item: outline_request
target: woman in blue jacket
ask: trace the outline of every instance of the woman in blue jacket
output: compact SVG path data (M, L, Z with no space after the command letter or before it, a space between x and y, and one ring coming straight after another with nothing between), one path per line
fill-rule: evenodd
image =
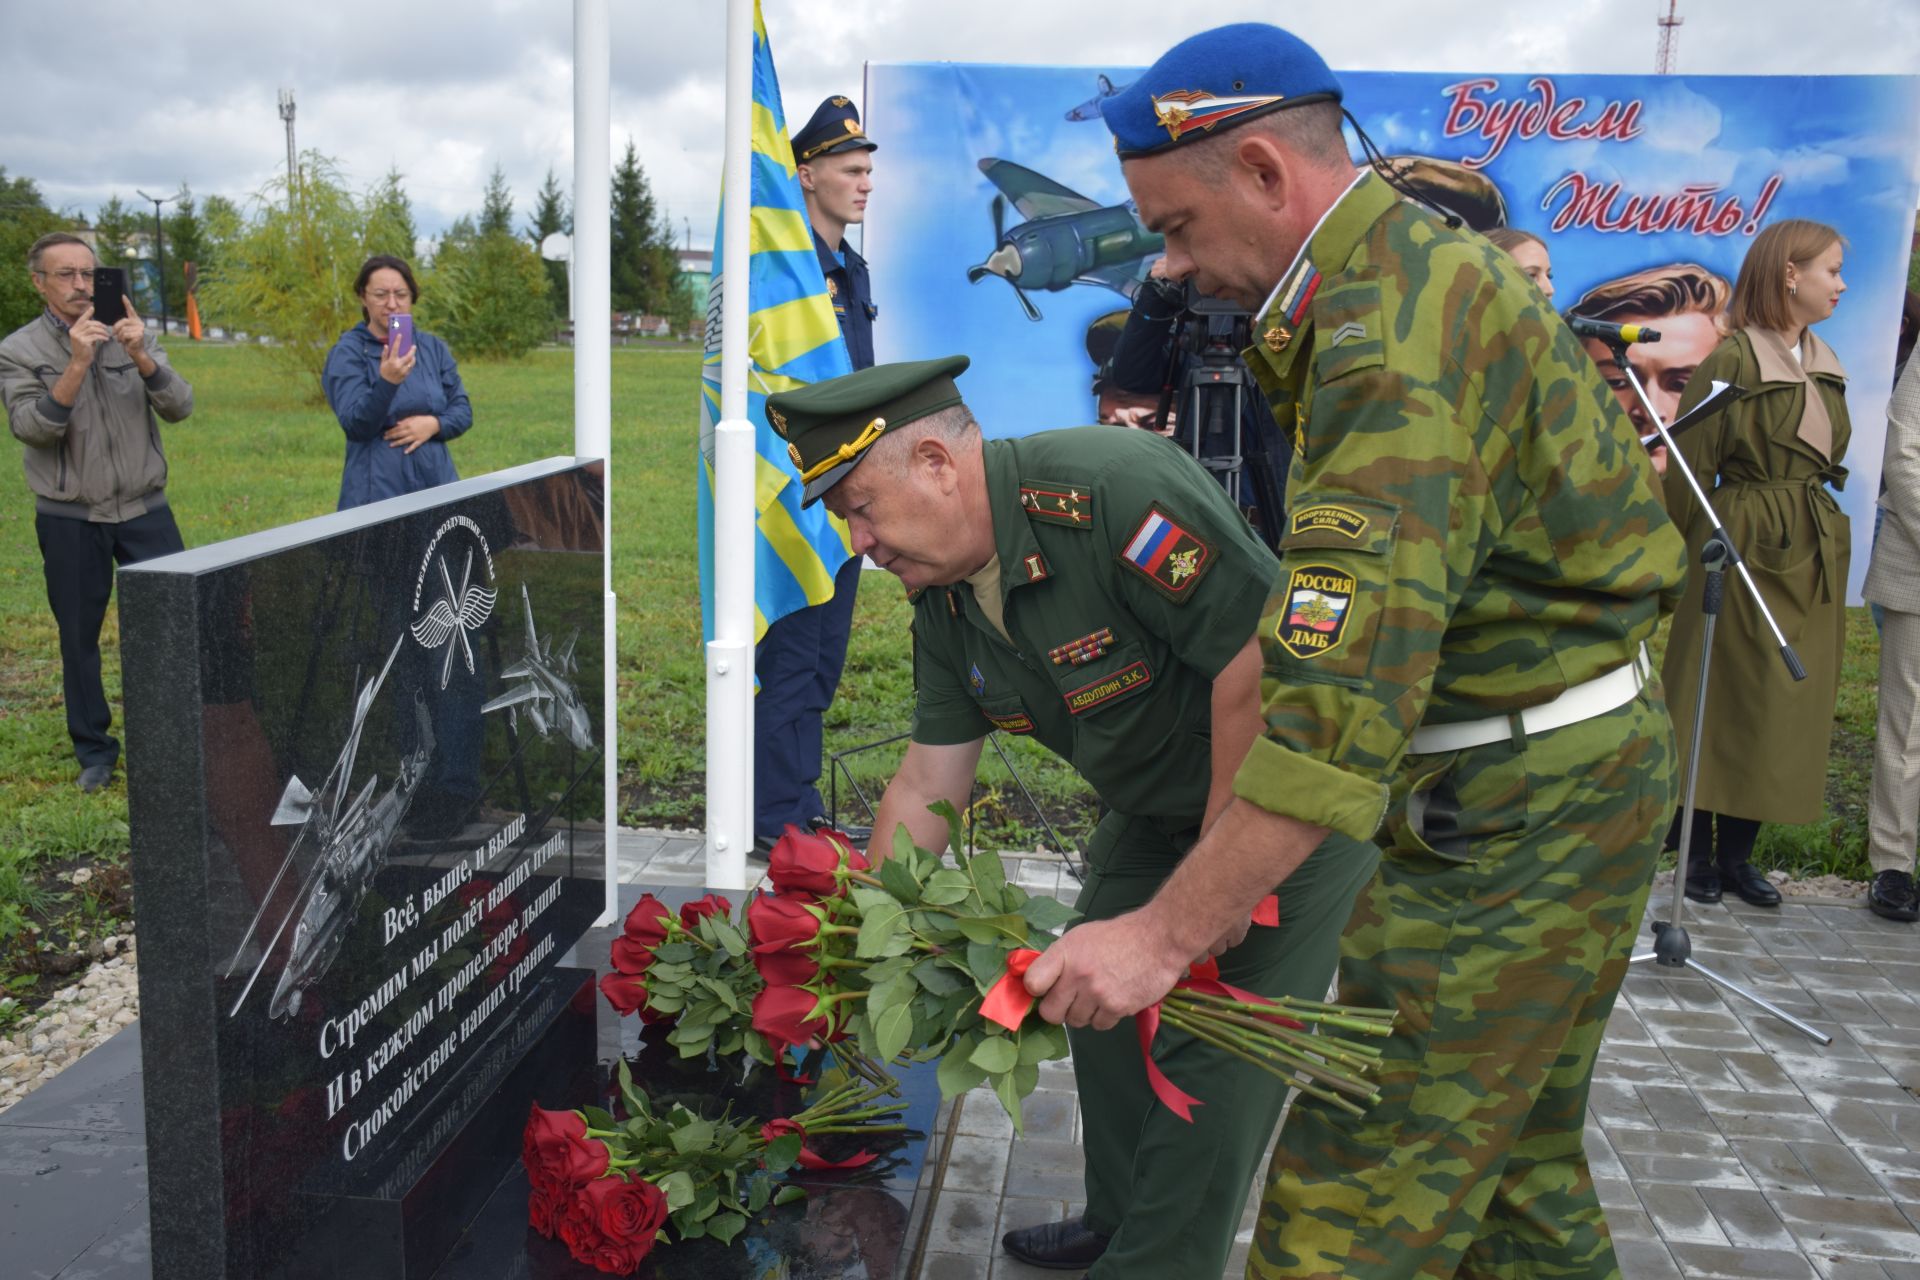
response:
M408 264L395 256L379 255L367 259L353 286L362 303L364 321L343 333L329 354L323 373L324 392L348 439L338 506L341 510L451 482L459 478L445 444L472 426L471 406L449 349L440 339L416 329L414 349L396 357L388 323L391 316L410 313L420 293Z

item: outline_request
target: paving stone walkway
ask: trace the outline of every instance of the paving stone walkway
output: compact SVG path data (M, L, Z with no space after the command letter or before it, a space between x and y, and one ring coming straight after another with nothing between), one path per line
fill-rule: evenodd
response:
M1791 900L1779 910L1686 904L1695 959L1835 1037L1826 1048L1692 972L1635 964L1609 1026L1590 1103L1586 1148L1616 1240L1625 1280L1920 1280L1920 1000L1920 932L1872 916L1861 903ZM944 1157L934 1164L917 1280L1033 1280L1061 1274L1028 1268L999 1253L1000 1233L1079 1211L1082 1191L1079 1116L1068 1066L1043 1066L1040 1088L1026 1104L1026 1136L1017 1138L994 1096L978 1090L943 1111ZM701 838L687 833L641 832L621 835L621 878L625 882L698 886L704 881ZM1072 899L1077 885L1058 856L1008 854L1008 873L1030 890ZM1256 1200L1251 1196L1227 1278L1241 1276ZM1669 881L1656 886L1651 916L1666 919Z

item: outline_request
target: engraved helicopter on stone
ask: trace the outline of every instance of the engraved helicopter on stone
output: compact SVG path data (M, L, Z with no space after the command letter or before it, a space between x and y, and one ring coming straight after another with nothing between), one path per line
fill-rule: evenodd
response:
M359 691L347 740L331 770L317 791L310 791L297 775L291 776L270 819L271 825L299 827L288 853L227 966L228 978L244 965L247 949L272 907L277 891L304 851L313 855L293 902L266 944L227 1016L237 1015L290 925L293 931L287 958L268 1005L268 1015L278 1020L298 1013L306 989L323 976L337 956L373 878L384 867L391 842L425 776L435 741L425 701L416 696L417 746L400 760L394 784L378 796L379 776L369 776L356 793L352 787L356 758L368 714L404 640L404 635L395 642L378 674Z
M578 671L574 653L579 631L571 632L556 655L552 650L552 639L542 641L538 636L527 587L521 584L526 631L526 654L501 673L502 679L522 682L484 704L482 713L507 709L510 723L515 725L522 709L543 738L557 726L567 741L584 752L595 747L590 716L569 676Z

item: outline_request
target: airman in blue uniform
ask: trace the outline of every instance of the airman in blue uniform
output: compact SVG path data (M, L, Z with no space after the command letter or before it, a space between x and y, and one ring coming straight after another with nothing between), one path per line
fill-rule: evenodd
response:
M818 786L823 756L823 714L832 702L843 670L862 562L856 554L838 571L832 599L786 615L771 624L756 649L755 764L755 855L764 858L786 825L821 825L829 816ZM792 136L793 153L819 260L854 370L874 364L873 323L875 316L866 261L844 239L847 226L862 222L871 184L873 142L865 133L851 99L837 95L824 100L805 125Z

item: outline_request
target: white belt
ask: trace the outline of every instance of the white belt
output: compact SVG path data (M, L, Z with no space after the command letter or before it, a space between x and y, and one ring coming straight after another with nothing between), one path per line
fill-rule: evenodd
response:
M1633 662L1567 690L1549 702L1524 709L1518 713L1523 733L1529 736L1584 721L1616 709L1634 698L1647 680L1648 660L1643 646ZM1459 751L1512 738L1512 716L1497 715L1466 722L1419 726L1412 735L1409 750L1413 755Z

